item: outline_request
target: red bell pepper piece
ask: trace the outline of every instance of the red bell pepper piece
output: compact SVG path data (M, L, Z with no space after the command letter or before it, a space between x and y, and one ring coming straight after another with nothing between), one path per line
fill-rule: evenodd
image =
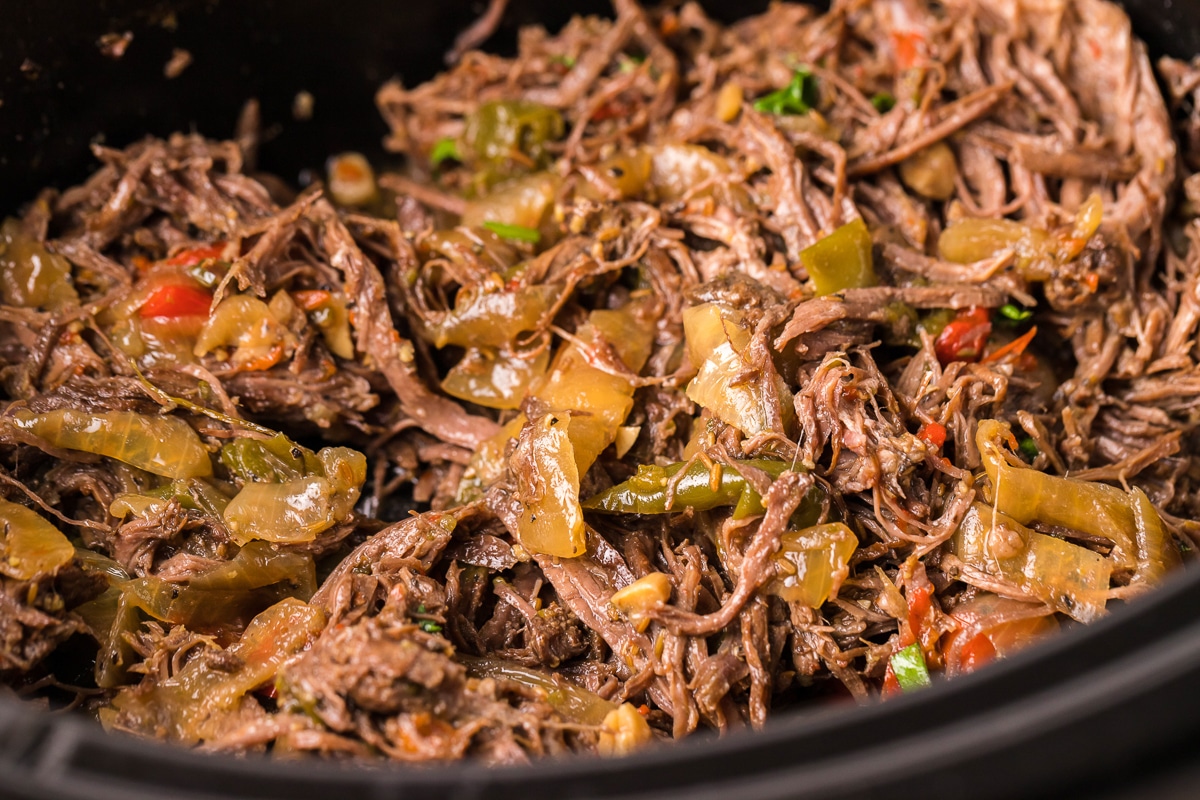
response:
M192 316L207 316L212 302L212 294L204 289L179 283L164 283L152 289L139 309L139 315L143 318L174 318Z
M979 633L962 647L959 658L960 669L968 673L973 671L995 659L997 655L997 651L987 634Z
M217 243L212 245L198 247L181 251L163 262L167 265L185 267L194 266L206 260L220 258L225 248L225 243Z
M917 438L922 440L934 447L939 449L943 447L947 436L947 431L945 427L939 423L930 423L922 425L917 434Z
M955 361L979 361L992 329L988 308L973 308L959 311L957 317L946 326L935 341L935 351L940 362L945 366Z

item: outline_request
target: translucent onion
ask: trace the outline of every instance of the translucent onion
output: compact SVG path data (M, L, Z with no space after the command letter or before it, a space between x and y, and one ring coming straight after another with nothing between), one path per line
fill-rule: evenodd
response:
M535 383L529 393L547 408L571 412L569 423L569 434L579 475L585 474L602 451L615 441L618 430L632 409L634 386L629 379L592 365L587 351L581 347L609 345L632 374L639 372L649 356L654 337L654 326L643 312L645 305L639 300L619 310L599 310L591 312L587 323L576 331L577 344L571 341L561 347L544 379Z
M162 513L170 499L177 500L183 508L202 512L212 517L221 517L230 499L205 479L174 480L159 488L143 493L123 493L116 496L109 508L109 514L115 518L122 519L130 515L145 519Z
M8 217L0 227L0 295L6 305L34 308L56 309L65 305L78 304L79 300L72 280L71 265L65 258L49 252L44 245L26 234L20 221Z
M521 545L530 552L568 558L583 555L586 551L586 534L579 499L579 472L576 466L575 453L567 430L571 417L566 413L551 413L531 423L524 431L512 456L513 470L517 477L517 497L523 504L518 518L517 532Z
M479 227L488 222L519 226L536 230L541 229L548 219L562 180L552 173L538 173L510 181L485 196L468 202L461 221L464 226Z
M628 378L593 365L591 348L610 347L628 370L635 373L641 369L649 355L656 331L646 312L653 300L639 299L618 310L599 310L591 312L587 322L576 331L576 340L561 346L546 374L532 383L527 394L541 407L559 412L565 423L575 468L574 504L578 506L578 477L588 470L602 451L616 440L619 430L633 406L634 385ZM505 450L528 422L522 413L482 445L472 458L459 487L459 498L475 497L503 474ZM567 531L554 547L563 552L575 552L581 542L572 531ZM531 485L528 490L535 494L540 491Z
M457 497L458 503L468 503L478 499L484 489L494 483L502 477L507 466L506 451L510 443L516 440L528 419L522 412L501 428L501 430L481 444L473 454L460 482Z
M834 596L849 573L849 561L858 545L858 540L850 529L842 522L833 522L784 533L780 549L775 557L776 577L767 584L766 591L787 600L819 609L830 597Z
M610 187L615 194L622 198L630 198L640 196L646 188L651 176L652 160L650 147L624 148L623 150L600 162L595 171L598 178ZM595 193L589 183L581 183L578 192L589 199L595 199L603 201L604 197L594 197Z
M102 627L104 617L111 613L110 628L93 627L93 632L99 637L100 647L96 658L95 671L96 684L101 688L112 689L126 682L129 666L138 658L127 635L135 632L141 624L138 608L127 593L115 587L111 588L93 602L98 606L89 609L85 617L92 624ZM110 611L106 604L115 602L115 607Z
M443 256L464 275L479 276L481 270L492 270L486 278L494 284L493 291L501 288L505 282L520 279L513 273L520 269L517 263L518 254L513 243L484 228L460 226L454 229L433 231L417 240L421 251L431 257ZM410 280L415 279L415 275L409 275Z
M549 362L549 349L542 347L530 355L487 348L472 349L451 369L442 383L443 390L455 397L487 407L501 409L515 409L519 407L531 383L545 373Z
M122 727L162 736L176 742L191 744L213 737L219 732L219 725L248 693L272 681L283 663L306 647L326 624L322 610L295 599L286 599L258 614L250 623L239 640L226 651L239 666L231 671L215 670L202 658L192 659L175 675L156 684L149 691L133 688L123 689L112 701Z
M734 172L728 159L701 146L689 144L667 144L651 148L651 167L649 181L657 200L661 202L677 202L704 186L711 195L715 187L723 183L722 179Z
M349 152L330 157L327 162L327 176L329 192L335 203L341 206L366 206L378 198L378 192L374 172L369 162L361 153Z
M74 553L80 567L86 571L102 574L111 585L115 585L129 579L129 573L115 560L93 550L77 547Z
M247 545L237 557L191 579L186 585L168 582L153 576L131 580L120 587L128 602L154 619L174 624L182 624L196 630L236 627L247 623L256 613L288 596L307 601L316 589L315 568L311 557L303 554L273 552L267 542L255 542Z
M7 417L10 423L46 441L55 447L87 452L109 457L161 476L176 479L204 477L212 475L212 465L207 450L194 429L181 419L169 416L151 416L125 411L88 412L71 409L57 409L40 414L19 410Z
M658 203L673 203L698 198L713 198L718 202L741 211L750 208L749 197L729 159L697 144L669 143L628 149L601 161L594 169L595 179L610 187L610 193L623 198L646 196ZM600 197L591 183L581 183L579 194L590 199L608 200L612 197Z
M269 439L240 438L231 440L222 446L219 459L227 469L243 481L276 483L299 478L309 472L319 471L321 467L319 461L311 451L299 447L284 435L277 435Z
M965 264L983 260L1011 248L1017 255L1019 265L1023 273L1027 272L1042 275L1046 269L1038 264L1050 255L1052 245L1049 235L1041 230L1008 219L972 218L962 218L951 223L939 236L938 249L942 258L951 262Z
M57 528L43 517L27 507L0 499L0 521L4 528L0 531L0 573L19 580L30 580L53 573L75 557L75 548Z
M74 608L72 612L81 618L89 628L94 636L101 645L101 650L107 641L117 615L122 594L121 590L115 586L109 586L101 595Z
M1135 520L1135 535L1137 546L1137 567L1133 579L1134 583L1157 584L1168 572L1181 564L1181 557L1178 548L1165 528L1159 515L1147 496L1140 488L1134 488L1130 494L1131 504Z
M508 289L498 282L491 284L482 281L460 290L456 296L454 309L428 330L428 335L438 349L447 346L500 348L510 345L521 333L535 329L561 294L562 286L542 284Z
M233 559L215 566L191 578L188 583L188 589L204 591L246 591L284 582L292 583L297 597L306 601L315 592L316 580L314 563L311 557L305 554L277 550L272 544L262 541L256 541L245 544Z
M366 458L357 451L342 447L324 448L315 454L281 436L266 440L236 440L222 447L222 462L247 483L226 506L223 516L233 539L240 544L259 539L280 543L296 543L310 541L320 533L347 518L357 503L366 474Z
M355 358L355 350L349 324L349 317L344 298L340 295L321 290L307 290L292 293L292 297L296 304L307 312L308 317L321 332L324 343L331 353L341 358L349 360Z
M683 323L689 355L699 371L686 390L688 397L724 422L737 428L750 437L768 430L771 416L768 410L777 405L788 416L792 407L791 394L781 379L774 375L774 395L770 392L760 371L752 369L743 354L749 344L750 334L743 324L740 313L711 303L686 309L683 314Z
M248 483L228 505L224 517L232 537L239 544L258 539L281 543L298 543L311 541L345 517L357 499L358 487L352 489L352 495L338 493L332 483L323 477L311 476L277 484L261 483Z

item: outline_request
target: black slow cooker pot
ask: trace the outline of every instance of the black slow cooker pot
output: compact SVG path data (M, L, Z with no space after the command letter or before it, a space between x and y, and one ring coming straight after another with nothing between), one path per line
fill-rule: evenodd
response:
M766 731L690 741L617 761L574 759L497 770L464 763L426 768L339 766L205 755L121 736L108 736L86 718L41 712L0 698L0 798L148 798L551 798L586 797L741 798L1013 798L1017 797L1164 798L1200 797L1200 604L1200 571L1177 573L1164 587L1088 628L1077 629L984 671L879 705L815 709L775 718ZM245 98L258 97L271 138L261 151L261 166L291 179L329 154L349 149L376 154L384 128L371 103L375 87L395 74L412 84L436 73L455 34L482 10L470 0L255 0L6 0L0 13L0 212L12 212L45 185L67 186L95 167L87 146L95 140L122 146L144 135L194 129L215 137L229 135ZM1125 4L1139 33L1157 54L1200 54L1200 0L1141 0ZM554 30L575 12L605 13L605 3L514 0L491 46L512 49L518 25L539 20ZM133 31L133 44L120 61L102 57L95 43L104 32ZM765 3L709 0L703 5L726 20L760 10ZM167 81L162 68L177 47L195 58L181 76ZM312 119L293 119L292 101L300 90L313 95Z

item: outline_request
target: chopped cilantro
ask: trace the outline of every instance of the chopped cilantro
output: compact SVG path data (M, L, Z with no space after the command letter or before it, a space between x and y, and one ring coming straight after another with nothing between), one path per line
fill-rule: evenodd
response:
M618 66L619 70L622 74L627 74L633 71L640 65L645 62L645 56L622 54L619 57L619 62Z
M816 79L808 69L800 67L795 70L794 76L787 86L760 98L754 102L754 107L757 111L779 115L788 114L802 115L807 113L818 104L818 97Z
M910 692L930 685L930 678L923 654L919 643L914 643L891 655L890 664L898 684L904 692Z
M885 113L894 108L896 101L895 97L890 92L878 92L870 98L870 102L875 109L881 113Z
M458 146L457 140L452 137L444 137L436 142L430 154L430 161L435 168L440 166L445 160L463 161Z
M1033 310L1022 308L1012 303L1008 303L1000 307L999 311L1000 315L1008 320L1015 322L1022 322L1033 316Z

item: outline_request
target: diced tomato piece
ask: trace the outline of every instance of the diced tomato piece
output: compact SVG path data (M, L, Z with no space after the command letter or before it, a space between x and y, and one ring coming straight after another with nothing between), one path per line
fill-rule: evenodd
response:
M592 121L598 122L610 119L627 117L631 113L632 109L629 105L614 100L604 103L592 116Z
M220 258L225 248L225 243L218 243L213 245L194 248L181 251L163 263L173 266L190 267L209 259Z
M882 696L889 697L902 694L902 689L896 677L893 668L889 662L886 671L882 691Z
M139 315L144 318L157 317L173 318L191 316L208 316L212 300L212 294L204 289L179 283L165 283L153 288L139 309Z
M947 436L947 432L945 427L939 423L930 423L922 425L917 434L918 438L939 449L944 445Z
M925 38L920 32L912 30L892 30L891 37L896 59L896 65L901 72L916 66L924 60Z
M992 329L989 311L985 308L974 307L970 309L959 311L957 317L947 325L935 340L935 350L939 360L944 366L956 361L979 361Z
M299 290L291 293L294 300L300 307L306 311L313 311L330 302L332 298L330 292L322 290Z
M997 655L997 650L987 635L980 633L965 644L960 652L960 667L965 672L971 672L995 659Z
M660 34L665 37L669 37L678 31L680 27L680 21L678 15L673 12L668 12L661 18L659 29Z
M917 585L906 586L906 598L908 603L909 619L909 632L902 637L905 645L922 640L922 633L929 623L928 619L932 610L932 600L933 586L926 580Z

